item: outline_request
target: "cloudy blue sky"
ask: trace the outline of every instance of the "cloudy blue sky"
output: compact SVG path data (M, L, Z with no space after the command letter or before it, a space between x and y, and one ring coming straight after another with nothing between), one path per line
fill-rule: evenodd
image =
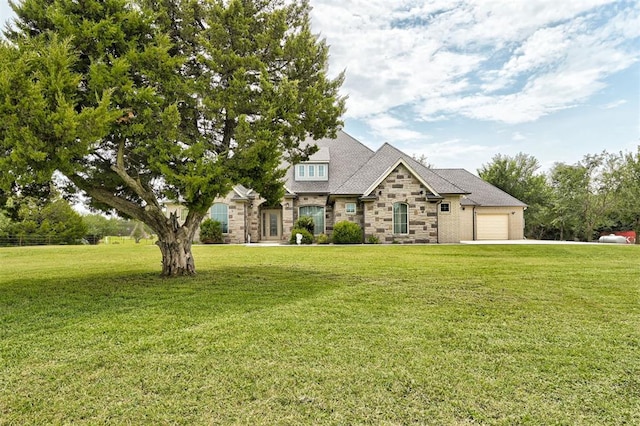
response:
M331 48L330 74L347 70L343 93L348 96L345 130L374 149L387 141L408 153L427 156L429 162L440 168L462 167L474 172L496 154L514 155L521 152L535 156L546 170L555 162L576 163L586 154L634 150L640 143L640 0L311 0L313 29L326 39ZM7 18L10 12L6 0L0 0L0 17Z

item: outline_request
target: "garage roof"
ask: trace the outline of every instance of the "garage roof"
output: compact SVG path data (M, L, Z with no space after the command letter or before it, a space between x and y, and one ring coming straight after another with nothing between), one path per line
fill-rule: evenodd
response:
M496 207L498 206L521 207L526 207L527 205L519 200L464 169L431 169L438 175L447 180L452 182L468 191L470 193L461 200L461 205Z

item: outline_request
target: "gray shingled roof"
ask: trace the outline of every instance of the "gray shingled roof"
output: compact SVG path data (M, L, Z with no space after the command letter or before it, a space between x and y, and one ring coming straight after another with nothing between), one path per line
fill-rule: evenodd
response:
M494 206L520 206L525 207L527 205L514 197L476 176L464 169L433 169L433 172L439 175L443 178L464 188L471 193L461 200L461 205Z
M248 189L242 185L238 184L234 186L233 191L234 189L234 194L232 198L237 200L248 199L252 190Z
M445 194L466 194L468 192L436 174L430 169L422 165L401 151L386 142L363 167L339 188L333 193L338 195L355 194L369 195L364 193L380 178L384 174L390 172L390 168L396 164L400 158L421 177L421 179L440 195Z
M309 162L329 162L330 160L330 151L328 147L319 147L319 149L316 153L309 157L308 163Z
M310 140L309 143L315 143L320 149L312 158L318 162L317 158L324 158L330 156L328 181L294 181L294 170L291 166L287 172L285 183L288 189L295 193L320 193L327 194L332 193L361 168L374 153L372 150L343 131L338 131L336 139L326 138L315 141Z
M329 181L295 181L293 167L288 169L285 184L290 191L297 194L308 193L335 195L353 195L366 196L365 192L395 165L401 159L420 176L422 180L441 196L455 194L466 195L460 202L464 205L499 206L527 206L520 201L463 169L432 169L424 166L406 154L386 142L375 152L343 131L339 131L335 139L326 138L308 142L317 144L320 149L315 155L311 157L311 161L329 161Z

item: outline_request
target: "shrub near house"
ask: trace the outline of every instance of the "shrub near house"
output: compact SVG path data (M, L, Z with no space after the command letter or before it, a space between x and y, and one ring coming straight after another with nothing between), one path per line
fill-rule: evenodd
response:
M200 226L200 241L205 244L220 244L224 242L223 237L222 227L221 223L215 220L209 219L205 219Z
M342 221L337 223L334 227L333 234L333 242L336 244L359 244L363 242L363 236L361 227L357 224L352 222L346 221Z

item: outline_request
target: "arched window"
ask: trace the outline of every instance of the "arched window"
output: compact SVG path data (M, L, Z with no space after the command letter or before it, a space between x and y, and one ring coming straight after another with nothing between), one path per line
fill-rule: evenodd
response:
M309 216L313 218L314 222L314 235L318 235L325 232L325 211L324 207L316 206L303 206L299 208L299 217L305 216Z
M395 203L393 206L393 234L408 234L408 205L405 203Z
M216 203L211 207L210 214L211 219L217 221L221 223L222 231L224 233L228 233L228 208L227 204L221 203Z

